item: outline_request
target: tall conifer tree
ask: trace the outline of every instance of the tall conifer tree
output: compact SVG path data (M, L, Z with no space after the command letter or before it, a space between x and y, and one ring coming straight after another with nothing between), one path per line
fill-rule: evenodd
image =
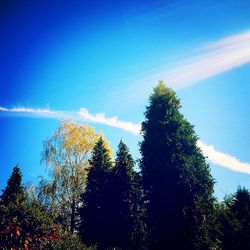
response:
M1 205L7 206L9 204L13 202L16 202L18 198L22 198L20 197L24 194L21 182L22 182L22 175L19 166L15 166L11 175L9 179L8 180L6 188L4 189L2 194L0 200Z
M80 234L84 243L88 245L98 245L98 249L104 249L110 245L110 212L109 210L110 204L108 204L109 198L109 186L110 171L112 167L112 163L109 154L109 152L105 145L104 141L101 137L95 145L92 154L92 158L90 162L90 166L88 174L86 189L82 197L82 203L83 205L79 212L81 219Z
M192 125L190 125L180 112L180 101L173 90L165 86L163 82L160 82L149 99L149 105L146 110L145 114L146 118L142 125L142 132L143 139L140 150L142 155L140 164L145 192L148 200L148 217L147 221L150 232L149 243L151 249L208 249L211 242L209 240L209 228L208 224L213 208L213 186L214 182L211 176L209 168L201 151L197 146L197 138Z
M121 249L143 249L145 246L145 214L145 207L143 203L144 199L142 189L139 182L139 176L134 169L134 161L126 145L121 140L118 147L118 149L115 164L110 180L111 186L110 194L112 198L111 202L112 217L112 221L111 223L112 227L113 247L118 247Z

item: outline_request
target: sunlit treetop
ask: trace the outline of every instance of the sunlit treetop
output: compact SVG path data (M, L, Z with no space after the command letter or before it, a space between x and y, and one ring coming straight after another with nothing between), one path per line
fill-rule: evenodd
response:
M58 158L68 161L65 157L69 158L74 157L78 165L82 165L82 163L87 163L87 159L89 159L92 150L95 144L99 139L101 137L103 137L102 133L94 131L94 128L88 125L78 123L74 121L67 120L61 122L59 128L54 132L53 136L49 138L44 142L47 146L45 147L46 149L43 153L47 156L42 158L46 161L46 165L61 165L61 159L58 163ZM108 141L104 141L110 155L111 157L112 153ZM57 156L53 160L53 155Z
M166 100L169 104L173 105L177 108L179 109L181 107L179 98L176 95L175 91L171 88L166 86L167 85L163 82L165 81L159 81L158 85L154 88L153 92L150 96L149 98L150 102L153 102L161 97L162 98L166 99Z

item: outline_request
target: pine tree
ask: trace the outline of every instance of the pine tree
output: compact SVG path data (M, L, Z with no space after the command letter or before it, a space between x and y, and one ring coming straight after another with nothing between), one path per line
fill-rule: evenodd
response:
M92 154L92 158L90 162L90 166L88 174L86 189L82 196L82 207L79 211L81 219L80 234L84 243L88 245L96 245L97 243L99 249L103 249L110 245L110 237L109 233L110 229L110 213L109 209L110 205L108 201L110 200L109 195L109 187L108 187L110 175L110 171L112 167L111 157L110 159L109 153L102 138L101 137L94 147Z
M140 163L144 189L148 200L147 213L147 222L150 236L149 243L150 249L208 249L210 244L209 231L209 222L213 209L213 198L212 196L214 183L204 157L196 144L197 138L192 125L190 125L180 112L180 101L173 90L165 86L163 82L160 82L149 99L149 105L146 110L145 114L146 118L142 125L142 132L143 140L140 145L140 149L142 156Z
M224 202L220 205L224 208L220 210L219 221L221 225L220 239L222 243L222 250L231 250L235 249L239 250L250 249L250 192L245 188L239 188L234 195L225 198Z
M0 198L0 204L6 206L10 203L15 201L23 196L23 189L21 185L22 179L22 175L20 169L18 166L14 167L13 171L7 183L7 185L2 194Z
M29 247L36 249L40 246L41 240L52 230L53 223L49 215L40 205L36 200L29 200L28 196L22 186L22 175L20 170L17 165L13 170L12 174L9 179L1 197L0 206L0 240L2 249L27 249L29 245Z
M111 188L110 192L112 199L111 201L112 219L111 223L113 240L113 247L118 247L121 249L143 249L145 242L145 235L146 233L144 221L145 213L145 208L143 202L143 193L139 181L139 176L134 169L134 161L126 145L121 140L118 147L118 149L115 164L110 182L111 182Z

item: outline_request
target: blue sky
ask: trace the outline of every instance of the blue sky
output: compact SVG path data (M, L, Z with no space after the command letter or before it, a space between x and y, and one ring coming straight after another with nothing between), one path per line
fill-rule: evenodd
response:
M0 163L1 168L0 187L4 187L14 165L18 163L23 171L24 181L36 181L36 176L44 173L44 167L40 165L40 155L42 148L42 141L58 127L58 121L54 115L48 115L47 111L55 112L59 118L65 118L65 114L102 130L115 151L121 137L130 148L134 158L139 158L138 142L142 139L137 135L138 125L142 120L148 96L159 79L175 89L182 102L182 112L193 125L202 142L201 146L208 157L213 175L216 181L216 195L220 198L235 191L238 185L243 185L250 189L250 113L249 104L250 88L249 84L250 60L250 3L246 0L233 1L221 0L188 1L184 0L174 1L65 1L11 1L1 0L0 7L0 106ZM96 113L106 113L101 118ZM88 109L79 112L81 108ZM109 120L115 116L119 118ZM38 109L45 110L39 113Z

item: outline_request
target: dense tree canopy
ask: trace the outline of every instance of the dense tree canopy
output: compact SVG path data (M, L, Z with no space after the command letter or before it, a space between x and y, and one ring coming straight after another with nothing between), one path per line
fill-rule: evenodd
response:
M44 237L53 231L53 224L51 219L48 213L42 208L38 202L29 200L29 198L27 194L24 190L22 186L22 175L20 170L17 165L13 170L11 177L9 179L6 187L3 191L0 202L0 245L1 249L28 249L28 247L35 249L41 245Z
M149 99L149 105L146 110L141 132L143 139L140 145L141 159L139 160L140 172L136 171L135 162L124 142L120 141L115 160L112 159L111 151L107 142L89 126L67 121L62 123L52 136L45 141L42 156L42 160L49 170L47 179L43 178L38 185L22 185L22 174L18 166L15 167L0 198L0 249L54 249L85 249L158 250L168 249L185 250L243 250L250 249L250 192L245 188L238 188L235 194L227 196L222 202L216 201L213 196L213 189L214 181L210 173L209 167L197 144L197 136L192 125L184 118L180 111L180 102L174 91L160 82Z
M217 220L217 224L219 224L220 230L218 236L218 238L221 244L221 248L224 250L231 250L235 249L239 250L248 249L250 248L250 193L248 189L243 188L239 188L234 195L227 196L223 202L219 206L218 216Z

